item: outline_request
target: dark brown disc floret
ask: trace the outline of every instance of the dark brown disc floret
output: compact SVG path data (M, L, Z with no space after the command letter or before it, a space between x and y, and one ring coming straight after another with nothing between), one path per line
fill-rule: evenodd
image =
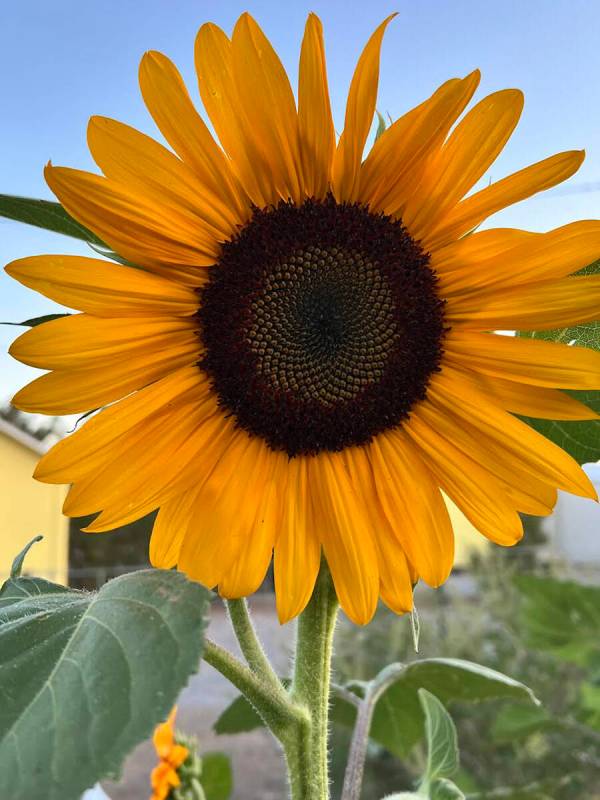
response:
M374 214L360 204L340 204L330 197L323 201L308 200L298 207L289 202L254 212L250 222L223 246L221 258L209 271L209 280L201 289L198 317L204 354L199 366L209 375L221 405L247 432L263 438L273 450L285 450L290 456L340 450L369 442L373 437L405 420L414 404L424 398L431 374L439 369L444 331L443 303L437 296L435 274L429 266L429 257L409 235L401 222L382 214Z

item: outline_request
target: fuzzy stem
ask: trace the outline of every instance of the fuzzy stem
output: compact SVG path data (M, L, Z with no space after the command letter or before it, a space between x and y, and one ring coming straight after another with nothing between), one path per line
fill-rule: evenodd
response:
M372 681L368 684L364 698L359 702L358 709L345 776L342 794L342 800L360 800L365 763L372 719L376 704L381 695L397 680L405 668L403 664L393 664L386 668Z
M282 692L274 692L271 683L253 672L226 650L213 642L205 640L204 659L240 690L257 711L267 726L285 747L287 741L297 738L297 728L306 724L306 714L292 703L282 687Z
M250 616L248 605L245 599L226 600L229 617L241 649L250 669L264 680L272 683L277 691L283 691L282 685L263 649Z
M330 680L333 637L338 609L338 603L328 567L323 561L316 583L312 598L298 621L295 666L291 695L294 702L306 708L310 719L310 726L303 747L307 748L300 771L304 774L296 774L292 764L288 763L293 800L329 800L328 755Z

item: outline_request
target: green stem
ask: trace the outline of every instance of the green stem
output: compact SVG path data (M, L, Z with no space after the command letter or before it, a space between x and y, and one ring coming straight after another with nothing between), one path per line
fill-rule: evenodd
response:
M405 668L403 664L393 664L385 669L372 681L367 686L365 696L358 704L358 711L346 770L342 795L342 800L360 800L362 789L363 776L372 719L376 704L380 697L391 685L397 681Z
M241 649L250 669L265 680L271 682L278 691L283 689L281 682L272 667L263 649L251 619L247 603L245 599L226 600L226 604L232 625Z
M271 683L253 672L226 650L210 640L205 640L204 659L219 672L243 694L257 711L267 726L283 745L298 738L298 729L306 725L306 715L302 709L294 705L281 686L281 692L275 692Z
M288 757L292 800L329 800L328 753L330 680L333 638L338 608L338 603L329 571L323 560L311 601L298 619L295 665L291 694L293 702L307 709L311 725L304 732L304 739L297 742L297 753L291 753ZM301 762L295 764L294 758Z

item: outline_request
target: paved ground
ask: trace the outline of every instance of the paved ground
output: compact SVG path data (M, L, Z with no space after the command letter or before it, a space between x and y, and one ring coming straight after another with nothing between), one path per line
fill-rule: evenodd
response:
M212 731L213 723L231 700L237 696L237 690L212 668L203 663L201 669L181 695L179 702L178 723L182 730L199 738L200 751L219 750L231 756L234 772L235 789L232 800L282 800L286 795L286 780L282 757L275 742L268 733L261 731L233 736L216 736ZM280 674L289 674L289 663L293 634L293 625L280 626L274 613L274 600L270 597L254 596L251 605L255 622L268 654ZM155 756L151 744L145 743L132 752L125 765L122 780L115 784L106 782L104 786L111 800L147 800L149 793L149 774L155 763ZM237 644L221 604L215 603L212 611L208 634L211 639L237 653Z

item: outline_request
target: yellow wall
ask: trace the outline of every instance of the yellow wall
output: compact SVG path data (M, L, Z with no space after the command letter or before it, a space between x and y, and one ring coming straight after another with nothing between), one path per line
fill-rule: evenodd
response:
M31 477L40 455L21 442L15 440L0 430L0 582L8 576L13 559L29 540L41 533L45 539L32 547L25 562L24 573L45 577L56 582L66 584L68 576L68 519L62 515L61 510L67 488L63 486L42 484Z

